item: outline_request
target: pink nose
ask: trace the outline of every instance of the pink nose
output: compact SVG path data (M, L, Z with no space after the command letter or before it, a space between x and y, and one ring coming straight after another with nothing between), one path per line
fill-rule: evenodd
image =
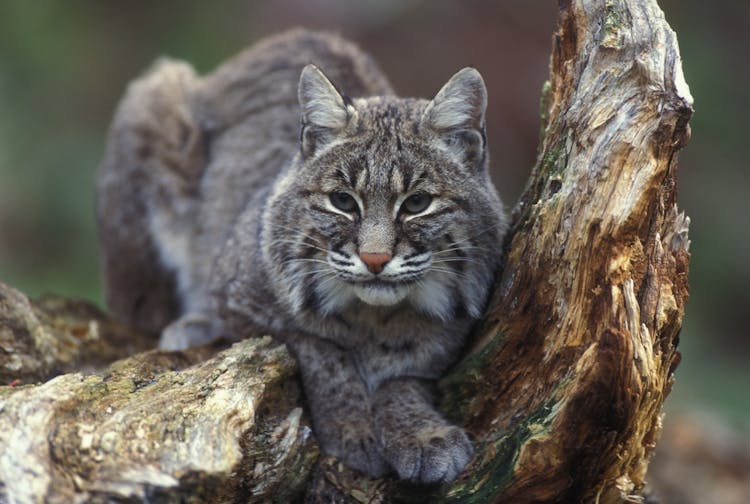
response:
M392 259L392 256L389 254L371 253L360 253L359 256L361 260L365 263L369 271L376 274L381 273L386 263Z

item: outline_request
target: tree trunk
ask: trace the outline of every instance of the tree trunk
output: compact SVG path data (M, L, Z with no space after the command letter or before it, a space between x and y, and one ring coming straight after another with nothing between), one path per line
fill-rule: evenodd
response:
M676 208L676 154L688 139L692 99L683 78L676 39L654 0L561 0L559 27L553 38L549 81L543 88L541 136L538 161L513 216L513 228L504 246L507 260L486 317L466 358L441 383L443 411L470 431L478 448L473 462L456 481L442 486L416 488L391 479L369 480L341 466L335 459L319 454L301 404L293 360L268 338L250 339L223 350L215 347L179 352L148 351L114 363L98 374L68 373L41 384L0 388L0 501L18 502L90 500L224 502L285 502L304 497L310 502L638 502L642 497L648 463L660 434L663 401L669 392L679 357L676 346L687 295L688 219ZM3 347L0 364L23 361L23 349ZM0 326L0 337L18 330Z

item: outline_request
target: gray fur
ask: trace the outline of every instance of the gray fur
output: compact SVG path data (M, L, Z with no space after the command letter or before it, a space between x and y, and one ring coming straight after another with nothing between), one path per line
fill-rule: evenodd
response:
M112 125L107 153L99 173L98 207L108 302L115 313L134 326L161 331L163 348L184 348L220 336L239 338L263 329L279 336L298 360L316 433L323 448L364 473L377 476L394 469L401 478L424 483L454 479L471 458L472 446L464 432L443 419L432 407L431 383L454 363L474 322L481 315L500 260L499 248L506 226L501 203L489 179L484 123L487 90L475 69L460 70L431 100L397 98L375 64L352 44L334 36L297 30L266 40L201 80L185 64L165 61L129 88ZM332 193L344 193L345 204L337 203ZM365 261L379 257L378 269Z

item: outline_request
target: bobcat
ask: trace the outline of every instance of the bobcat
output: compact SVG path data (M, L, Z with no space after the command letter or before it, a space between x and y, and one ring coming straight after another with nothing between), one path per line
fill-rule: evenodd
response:
M351 43L334 35L296 30L265 40L202 79L186 64L165 60L129 87L114 119L98 179L98 211L107 301L116 316L143 330L161 333L161 347L178 350L221 336L239 338L265 329L283 340L298 362L316 436L324 450L371 477L394 471L403 479L425 483L453 480L471 459L473 446L464 431L445 420L433 407L433 383L458 357L472 326L481 315L500 260L500 244L507 225L500 200L489 178L485 126L486 90L480 74L470 67L457 72L431 100L397 98L375 63Z

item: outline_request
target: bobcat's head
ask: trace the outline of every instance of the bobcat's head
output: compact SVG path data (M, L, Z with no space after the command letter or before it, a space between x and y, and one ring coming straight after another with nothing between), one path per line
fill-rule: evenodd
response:
M309 64L302 72L298 88L302 122L299 153L271 196L264 221L263 239L265 256L284 280L285 289L295 310L311 309L325 315L337 313L354 304L393 306L407 303L428 316L445 320L457 317L479 317L500 258L500 243L506 224L499 198L487 175L488 159L485 131L486 88L478 71L468 67L456 73L431 101L391 97L349 98L339 92L318 68Z

